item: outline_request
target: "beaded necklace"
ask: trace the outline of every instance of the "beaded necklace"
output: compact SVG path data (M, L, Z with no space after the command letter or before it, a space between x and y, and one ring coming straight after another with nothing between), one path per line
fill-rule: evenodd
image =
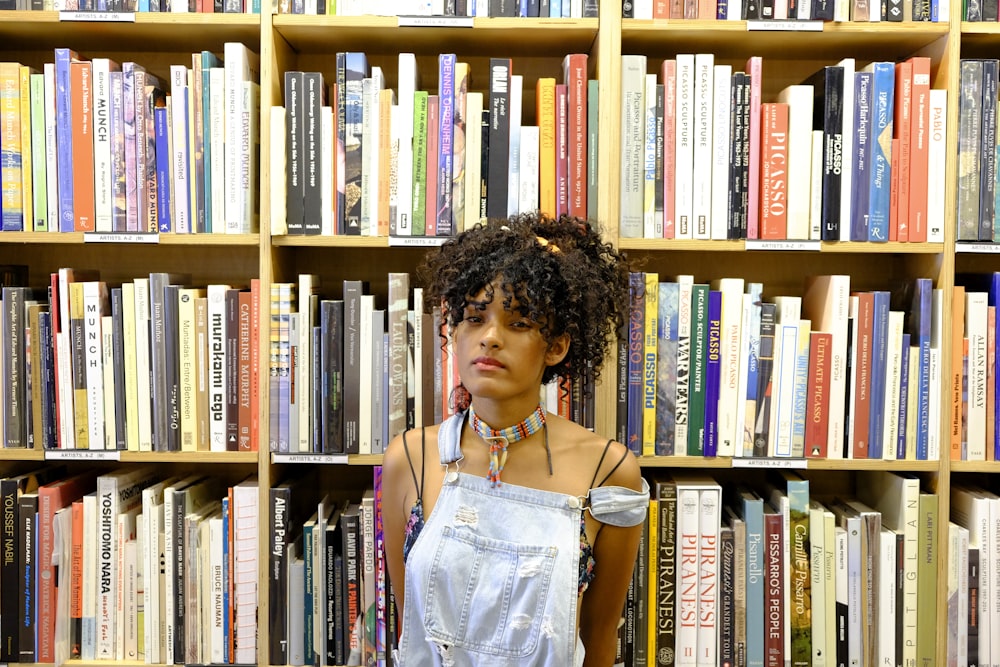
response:
M479 436L490 445L490 461L489 470L487 476L493 488L501 484L500 476L506 462L509 445L527 438L542 429L550 476L552 472L552 461L548 441L544 406L540 404L531 414L520 422L503 429L494 429L481 419L470 404L469 414L472 427Z

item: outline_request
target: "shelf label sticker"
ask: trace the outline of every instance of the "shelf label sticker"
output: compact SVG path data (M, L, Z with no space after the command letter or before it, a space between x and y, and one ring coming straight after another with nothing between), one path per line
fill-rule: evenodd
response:
M956 244L956 253L981 254L1000 254L1000 244L988 243L966 243L960 242Z
M423 16L398 16L398 27L432 27L455 28L472 28L474 24L474 17Z
M779 469L807 469L807 460L803 458L732 458L732 468L756 468Z
M140 244L159 244L159 233L153 232L85 232L84 237L84 243L117 243Z
M813 241L801 240L746 240L745 247L748 250L781 251L808 251L819 252L821 249L821 241L817 240Z
M99 12L77 11L59 11L59 21L92 22L110 22L135 23L135 12Z
M339 464L341 465L349 463L349 456L344 454L322 454L272 453L273 463L312 464Z
M77 460L120 461L120 450L99 450L56 449L45 451L45 460Z
M387 244L391 247L433 247L441 245L452 237L448 236L390 236Z
M791 31L814 32L822 32L824 23L818 20L747 20L747 31Z

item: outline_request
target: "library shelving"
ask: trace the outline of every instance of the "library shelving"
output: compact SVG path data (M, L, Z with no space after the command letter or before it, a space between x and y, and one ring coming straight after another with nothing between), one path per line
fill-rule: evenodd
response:
M473 90L489 91L485 73L490 57L512 57L515 73L525 75L523 108L526 120L534 116L534 81L541 76L561 77L561 61L567 53L587 53L591 78L598 79L600 93L598 218L612 241L662 276L689 273L701 281L730 276L763 282L768 294L800 294L805 274L849 273L852 289L882 289L891 278L929 278L944 294L944 313L950 313L955 273L1000 271L1000 261L988 247L977 253L956 250L955 216L959 58L994 54L1000 46L999 24L959 22L960 3L952 2L950 23L825 23L820 31L754 31L743 21L622 19L618 0L602 0L599 19L474 19L467 25L401 25L397 17L371 16L350 17L261 14L137 14L128 21L70 21L55 12L10 11L0 14L0 60L15 60L40 68L58 46L76 49L87 57L108 56L120 61L135 59L166 80L170 64L189 62L191 53L207 49L221 54L225 42L242 42L261 57L260 170L260 232L233 236L161 234L157 243L96 243L78 233L0 232L0 263L29 265L29 285L44 288L51 272L65 266L100 269L102 279L113 285L156 271L190 273L194 284L260 282L261 306L257 347L264 360L268 349L268 296L271 283L294 280L301 272L319 275L322 293L338 294L342 280L366 280L372 293L386 298L388 270L414 274L425 248L395 246L385 237L272 236L268 217L270 184L278 175L270 173L269 108L283 104L283 73L292 70L320 71L332 82L337 51L362 51L385 72L387 87L396 89L398 53L415 52L423 89L436 86L438 53L450 51L471 64ZM788 84L798 83L823 66L851 56L862 62L926 55L932 58L931 87L948 89L946 220L943 244L824 242L799 249L755 249L752 242L618 239L622 54L645 54L652 73L664 57L707 51L737 69L751 56L763 57L764 99L771 99ZM339 457L289 456L268 451L268 377L260 373L260 435L254 452L123 452L81 460L62 459L69 467L98 463L105 469L153 463L175 474L200 468L234 481L253 472L259 483L259 563L268 563L268 489L286 479L314 473L322 487L361 494L380 455ZM938 494L937 600L946 599L948 575L947 552L950 485L963 477L987 479L1000 471L1000 463L949 461L950 392L941 389L941 455L938 461L804 460L799 470L820 488L852 493L860 471L882 470L917 474L926 488ZM651 475L661 469L704 468L726 480L743 473L738 462L727 458L641 457L640 464ZM607 379L596 390L596 431L615 433L614 364L609 362ZM259 567L257 665L268 665L268 572ZM56 459L40 449L0 449L0 476L24 470L29 464ZM934 664L946 664L947 611L938 604ZM942 385L950 378L951 356L942 356ZM79 667L109 664L101 661L70 661ZM951 328L945 327L945 350L950 349ZM764 476L767 465L746 474Z

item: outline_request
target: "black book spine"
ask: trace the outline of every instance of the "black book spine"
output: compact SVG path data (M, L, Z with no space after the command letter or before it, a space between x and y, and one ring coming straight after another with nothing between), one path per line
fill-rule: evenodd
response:
M289 71L284 74L285 92L286 120L286 207L287 233L291 235L304 234L304 185L303 152L302 146L304 137L303 128L303 99L304 73L300 71Z
M735 664L735 590L735 540L732 526L723 526L720 531L719 542L719 577L720 592L719 603L720 608L719 619L719 660L721 665L731 665Z
M166 404L166 451L180 451L180 390L178 322L179 292L180 285L167 285L164 289L164 302L163 307L165 360Z
M126 420L126 403L124 370L125 366L124 333L124 319L122 289L118 287L111 289L112 326L113 324L112 339L115 383L114 392L116 443L116 449L123 450L127 449L126 434L127 429Z
M19 621L19 634L18 651L21 662L35 663L36 641L36 626L35 622L37 603L35 595L36 587L36 567L35 558L37 541L35 532L38 507L38 498L36 494L24 494L18 500L18 529L21 536L18 541L18 567L19 613L15 616Z
M343 546L343 592L344 622L343 626L344 648L349 655L359 648L362 640L360 622L363 618L361 600L361 545L360 506L356 503L352 503L348 510L341 514Z
M511 71L511 59L491 58L490 63L490 113L488 186L487 217L492 218L507 218L507 213L510 128L509 123L509 95Z
M344 302L343 359L344 445L346 454L359 454L360 436L360 392L361 382L360 357L361 297L366 291L363 281L345 280L343 290Z
M743 71L732 74L731 101L730 161L729 196L729 218L727 224L727 239L741 239L742 189L741 175L742 171L742 147L741 143L743 119L743 108L742 87L746 79L746 75Z
M187 510L187 497L188 489L182 488L174 491L174 519L172 527L174 550L173 554L175 583L174 588L174 621L173 646L175 663L182 663L186 654L185 634L185 625L186 597L185 592L186 562L186 541L185 518Z
M481 117L481 164L480 187L480 217L483 218L487 217L489 188L488 187L490 155L489 145L489 132L491 125L491 114L490 109L483 109Z
M18 520L18 484L14 479L0 479L0 513L2 513L2 524L0 524L0 591L18 591L18 560L20 552L18 545L20 534ZM19 658L18 642L19 636L17 625L19 600L17 595L8 594L0 596L0 660L7 662L17 662Z
M650 541L657 538L650 533L650 523L647 515L641 535L638 554L634 567L634 593L635 597L633 607L634 621L632 657L632 664L638 667L652 664L655 656L648 656L648 647L649 633L653 631L653 627L649 622L650 617L649 596L649 549Z
M287 554L290 530L289 524L291 489L286 486L270 488L270 511L271 531L269 581L269 627L270 643L268 656L271 665L287 665L288 649L287 622L288 598L288 563Z
M26 374L24 337L25 287L2 287L3 307L3 351L6 368L4 379L7 399L4 410L5 444L6 448L24 448L27 444L25 415L26 401Z
M665 130L664 121L664 110L665 98L664 85L661 83L656 85L655 120L655 155L654 178L654 202L655 218L658 223L658 228L662 230L664 211L664 134Z
M750 121L751 105L750 101L751 89L751 74L746 74L742 87L741 98L741 107L743 115L742 136L740 144L742 152L741 161L742 172L741 181L740 234L739 239L746 239L749 213L749 166L750 144Z
M321 302L321 322L323 343L321 350L324 377L322 382L323 402L322 418L323 422L323 453L344 453L345 449L344 439L343 374L344 369L343 346L344 316L344 304L343 300L325 301Z
M321 197L321 185L328 176L322 173L321 147L321 110L326 101L326 86L322 72L306 72L303 78L304 87L301 108L303 115L301 133L303 137L302 153L304 157L302 181L303 181L303 232L308 235L319 235L321 231L322 206Z
M968 648L967 653L968 667L979 667L979 627L980 591L979 587L980 577L980 548L970 547L969 552L968 585Z
M995 208L995 180L996 158L997 108L998 71L1000 69L1000 61L988 58L982 60L982 113L981 117L982 127L982 149L980 155L980 180L979 241L993 242L993 220ZM984 20L996 21L995 4L993 19L987 19L984 12ZM990 3L984 3L984 9Z
M52 345L44 344L41 351L42 371L42 424L43 428L42 441L44 449L53 449L57 447L56 420L54 415L55 397L55 368ZM52 334L52 314L48 312L42 312L39 317L41 340L51 340Z
M336 520L327 525L325 539L325 588L326 622L324 648L325 646L325 658L323 663L327 665L343 664L343 660L338 658L337 643L337 600L339 596L339 584L336 574L337 560L340 550L340 537Z
M311 386L310 406L311 422L309 426L312 434L311 441L313 452L323 452L323 421L322 417L323 395L323 369L321 352L322 348L322 326L313 326L311 334Z
M228 289L226 293L226 365L225 369L226 377L226 390L225 394L226 408L226 451L239 451L239 289Z
M658 540L657 559L657 608L656 612L657 652L658 656L669 654L666 648L675 646L676 630L675 618L676 610L676 539L677 509L676 486L671 480L657 483L657 507L659 515L659 534L654 538ZM662 667L675 664L673 658L656 662Z
M769 431L769 418L771 406L771 388L775 331L775 304L769 303L763 303L761 310L761 318L758 378L758 384L753 457L766 457Z
M821 215L821 239L826 240L840 240L841 201L844 139L843 134L843 105L844 71L842 66L829 66L824 68L825 74L821 87L818 81L815 89L818 95L822 89L822 99L815 101L816 114L822 113L823 144L823 181Z

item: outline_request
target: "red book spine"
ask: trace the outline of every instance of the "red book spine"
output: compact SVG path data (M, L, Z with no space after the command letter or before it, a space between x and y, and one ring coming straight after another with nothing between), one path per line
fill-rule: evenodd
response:
M676 97L676 60L668 59L663 62L661 72L661 81L664 87L664 109L663 188L664 218L663 237L670 239L675 237L675 208L674 191L675 187L676 115L675 109Z
M870 293L858 293L858 335L856 360L857 368L856 384L854 388L854 408L853 412L854 436L851 446L854 459L868 458L869 438L870 397L873 347L872 343L874 308L874 295Z
M806 457L824 458L827 456L827 448L829 405L830 348L832 341L832 333L813 331L810 336L809 369L807 391L807 416L804 446Z
M891 159L892 167L891 175L893 180L898 180L898 203L894 212L891 207L890 230L890 241L895 240L902 242L909 240L911 219L909 206L910 200L910 182L909 175L911 167L912 143L912 64L910 60L895 64L895 97L893 127L894 136Z
M566 84L556 84L556 180L557 202L557 215L562 215L569 212L569 204L570 192L568 176L568 109L567 88Z
M426 186L426 193L425 236L435 236L437 223L436 208L431 202L437 202L437 179L433 177L438 173L438 145L439 133L433 129L439 127L439 96L429 94L428 99L427 136Z
M764 512L764 521L765 543L766 552L765 559L765 667L784 667L784 591L783 578L784 564L782 544L783 532L781 514Z
M92 73L92 66L90 62L72 62L71 67L71 99L73 138L73 157L74 167L73 174L75 231L95 231L94 159L92 110L93 106Z
M568 165L569 187L569 211L570 215L586 218L587 212L587 75L588 57L585 53L567 55L564 61L564 82L567 88L568 118L568 142L569 148Z
M900 236L908 236L908 230L900 208L900 186L901 182L900 173L900 142L899 138L892 138L891 143L890 168L890 204L889 227L889 241L901 241L906 240Z
M929 101L930 93L930 71L931 65L929 57L922 56L910 58L912 79L911 94L911 113L909 185L909 240L913 242L927 242L927 216L928 160L928 142L930 135ZM940 183L934 187L942 187Z
M765 103L761 108L760 171L760 239L786 239L787 227L787 159L788 107L787 103Z
M83 607L82 597L83 573L83 543L84 539L83 516L83 500L77 500L72 503L71 563L70 586L70 659L78 659L82 657L82 629Z

